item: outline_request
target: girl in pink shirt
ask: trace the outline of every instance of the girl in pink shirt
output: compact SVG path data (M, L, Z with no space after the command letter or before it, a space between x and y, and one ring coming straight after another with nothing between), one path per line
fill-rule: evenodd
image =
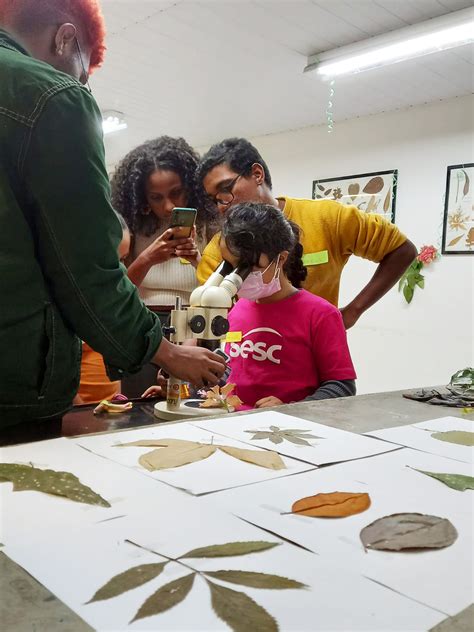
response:
M230 330L238 341L226 345L231 371L227 382L236 383L236 393L244 403L243 408L261 408L304 400L315 400L354 395L356 376L348 348L344 326L339 310L325 300L299 288L307 273L302 261L303 250L299 240L299 228L285 218L281 211L269 205L248 203L235 206L227 213L221 239L222 257L236 266L249 266L252 271L245 280L238 294L239 299L229 314Z

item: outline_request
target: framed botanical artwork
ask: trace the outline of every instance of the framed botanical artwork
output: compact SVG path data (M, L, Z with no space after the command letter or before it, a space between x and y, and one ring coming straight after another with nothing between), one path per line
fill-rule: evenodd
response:
M443 227L442 254L474 254L474 200L473 196L474 178L474 163L448 166L447 173Z
M380 214L389 221L395 223L396 194L398 170L386 171L323 179L313 181L313 199L321 199L335 200L343 204L354 205L363 212Z

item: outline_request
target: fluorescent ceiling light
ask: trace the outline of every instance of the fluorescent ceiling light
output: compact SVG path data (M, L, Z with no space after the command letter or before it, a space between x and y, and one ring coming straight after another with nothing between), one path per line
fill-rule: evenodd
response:
M454 12L438 18L434 18L423 23L407 27L351 45L339 48L333 51L309 57L305 71L315 70L319 74L325 77L335 77L345 74L356 73L403 61L474 42L474 11L470 8L460 11Z
M103 131L104 135L124 130L128 128L127 124L121 115L121 113L109 112L104 112L103 115L103 123L102 121Z

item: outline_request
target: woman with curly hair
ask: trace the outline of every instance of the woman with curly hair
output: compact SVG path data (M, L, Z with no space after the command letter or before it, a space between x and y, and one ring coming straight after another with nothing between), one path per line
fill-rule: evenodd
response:
M197 183L196 174L199 156L184 139L163 136L140 145L130 152L118 166L112 180L112 202L115 208L126 220L134 237L128 271L129 277L137 286L144 302L158 312L164 312L175 304L176 295L188 304L190 294L197 284L195 270L200 259L200 252L217 230L217 214L201 193ZM174 207L188 207L197 208L196 229L190 239L178 239L175 235L176 229L168 228L172 212Z

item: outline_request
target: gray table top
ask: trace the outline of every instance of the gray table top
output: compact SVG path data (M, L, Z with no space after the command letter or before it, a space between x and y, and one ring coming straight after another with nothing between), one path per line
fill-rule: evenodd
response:
M416 423L422 421L447 416L457 416L474 420L474 414L465 415L462 410L412 401L402 397L402 390L338 399L299 403L278 407L279 411L312 421L354 432L361 433L373 430ZM19 566L0 553L0 629L4 632L87 632L93 629ZM65 417L62 428L49 436L69 436L73 434L87 434L92 432L117 431L153 423L152 411L149 403L137 406L133 417L115 418L113 424L94 419L90 408L75 410ZM474 605L455 616L448 618L433 629L433 632L472 632L474 628Z

